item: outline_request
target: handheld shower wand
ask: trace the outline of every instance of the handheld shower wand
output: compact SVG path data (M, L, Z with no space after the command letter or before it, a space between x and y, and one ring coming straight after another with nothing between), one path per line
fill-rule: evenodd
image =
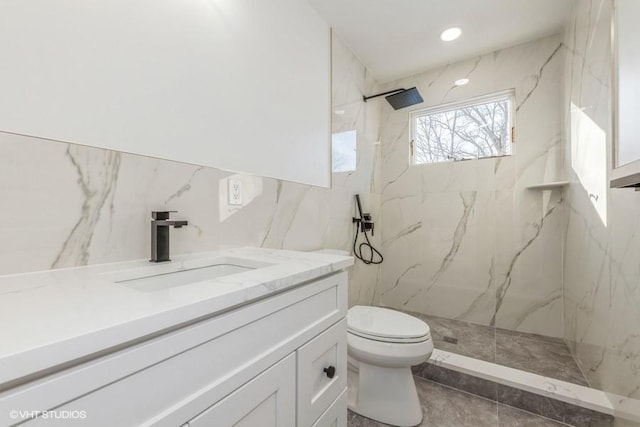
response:
M354 256L366 264L381 264L383 260L382 254L376 249L372 245L367 234L368 231L371 231L371 235L374 236L374 223L370 213L363 213L362 207L359 195L357 193L355 196L359 217L353 217L352 222L356 225L354 238L353 249ZM357 245L358 238L361 231L364 235L365 241ZM363 249L368 250L369 251L368 256L363 255Z

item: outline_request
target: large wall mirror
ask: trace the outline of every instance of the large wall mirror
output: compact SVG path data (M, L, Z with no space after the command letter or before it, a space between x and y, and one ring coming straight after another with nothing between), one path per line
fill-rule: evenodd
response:
M330 28L305 0L183 0L120 0L98 1L66 0L0 0L0 131L102 148L328 187L331 179L330 115Z
M613 0L614 6L613 33L613 86L612 108L613 116L613 168L611 178L611 187L640 187L640 24L640 0Z

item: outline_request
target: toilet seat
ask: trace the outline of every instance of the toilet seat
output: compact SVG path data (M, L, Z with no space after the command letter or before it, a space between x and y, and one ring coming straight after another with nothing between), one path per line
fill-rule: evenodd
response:
M384 342L393 343L417 343L426 341L430 339L430 330L428 325L424 322L410 315L396 311L378 307L358 306L353 306L349 311L347 316L348 332L354 335L367 339Z

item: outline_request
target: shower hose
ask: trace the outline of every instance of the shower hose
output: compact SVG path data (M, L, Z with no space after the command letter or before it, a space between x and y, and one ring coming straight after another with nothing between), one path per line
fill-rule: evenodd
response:
M363 262L363 263L368 265L372 264L374 265L383 263L383 257L381 253L375 248L372 245L367 234L367 230L361 232L364 235L365 241L357 245L357 243L360 231L360 224L355 222L355 233L353 245L353 250L354 256ZM369 252L368 257L365 257L363 253L363 249Z

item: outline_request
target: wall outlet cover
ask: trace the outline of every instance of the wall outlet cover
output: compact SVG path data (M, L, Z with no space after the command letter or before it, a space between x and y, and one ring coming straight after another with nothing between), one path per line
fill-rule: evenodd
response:
M242 205L242 181L235 179L229 179L228 182L228 204L234 206L238 206Z

